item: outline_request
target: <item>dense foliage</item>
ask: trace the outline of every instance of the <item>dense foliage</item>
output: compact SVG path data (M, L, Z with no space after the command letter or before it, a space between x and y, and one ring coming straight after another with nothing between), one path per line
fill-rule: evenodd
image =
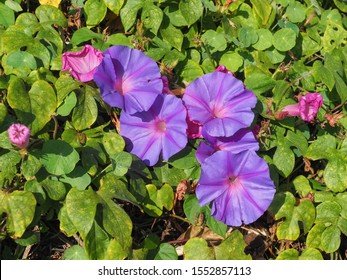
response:
M1 259L188 259L347 259L347 83L347 5L345 0L180 0L72 0L42 0L38 1L0 0L0 187L0 249ZM191 137L178 153L163 158L150 164L132 153L121 129L123 121L132 119L134 115L125 116L119 106L110 106L102 94L104 83L96 78L82 81L63 67L63 53L81 51L86 44L103 52L114 46L124 46L138 50L157 64L161 74L167 78L170 93L166 99L185 100L185 89L197 80L222 65L231 72L213 76L228 75L243 82L246 88L255 94L257 103L252 108L251 128L258 142L251 156L254 162L269 169L276 193L268 210L254 222L240 225L223 224L221 216L212 212L219 207L213 204L199 205L199 187L211 185L211 178L205 173L214 172L229 162L236 162L242 155L214 153L213 159L221 164L202 168L204 163L197 156L197 149L206 139ZM291 112L307 102L318 112ZM27 126L30 130L30 139L21 139L18 134L29 136Z

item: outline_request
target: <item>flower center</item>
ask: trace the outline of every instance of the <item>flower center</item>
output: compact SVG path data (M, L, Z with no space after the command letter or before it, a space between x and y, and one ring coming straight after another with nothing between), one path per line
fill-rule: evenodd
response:
M228 181L229 179L229 186L232 187L236 184L235 183L237 180L238 179L237 176L229 176Z
M165 121L158 120L156 123L156 131L161 133L165 133L166 129L166 125Z

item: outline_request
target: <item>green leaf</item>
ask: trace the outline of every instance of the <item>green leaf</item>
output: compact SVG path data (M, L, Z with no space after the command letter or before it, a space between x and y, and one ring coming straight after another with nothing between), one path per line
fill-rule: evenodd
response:
M25 231L32 221L34 217L36 206L36 200L34 196L31 192L27 191L14 191L11 193L5 193L1 192L0 197L1 210L7 213L7 217L6 221L7 231L12 238L19 238L23 235Z
M257 31L255 30L251 27L242 27L239 31L239 35L238 35L240 43L242 44L244 48L247 48L256 43L258 40L259 39Z
M228 51L229 52L224 53L221 58L219 62L220 65L223 65L228 69L233 72L237 72L244 62L243 57L236 52L232 52Z
M258 0L250 0L251 3L253 7L252 11L260 26L267 27L271 25L273 20L272 17L273 19L272 12L273 14L273 9L271 5L268 1Z
M184 259L187 260L213 260L215 259L213 249L209 247L208 246L207 241L201 238L194 237L194 238L189 239L187 243L184 246Z
M103 38L102 35L94 32L88 28L87 27L83 27L73 32L72 37L70 42L75 45L78 45L84 42L86 42L93 39L100 40L100 42ZM107 0L103 0L105 1ZM118 2L117 0L116 2Z
M87 85L85 92L80 92L77 96L77 105L74 109L72 113L72 123L75 129L80 130L82 130L88 128L96 121L98 113L97 105L93 95L94 95L94 93L91 88Z
M144 3L144 1L142 0L128 0L125 5L120 11L120 15L121 21L123 25L125 32L129 31L129 30L133 25L135 22L138 11L143 7Z
M312 248L320 248L321 241L321 237L323 232L326 228L327 227L323 224L315 224L309 232L307 236L306 243L307 247Z
M77 233L77 230L75 226L69 217L67 210L66 204L61 207L58 215L60 230L65 234L70 237Z
M312 191L310 184L307 178L302 175L300 175L294 179L293 182L295 189L299 193L301 197L305 197L306 195Z
M162 37L164 41L168 42L168 43L179 51L181 51L181 49L184 37L182 31L171 24L167 19L168 18L164 18L163 23L160 29L160 32L159 32Z
M99 260L104 259L109 243L109 238L106 232L98 225L96 221L94 221L92 226L90 230L85 238L84 243L86 254L90 260Z
M299 260L323 260L323 259L322 255L319 250L312 248L308 248L304 250L299 258Z
M63 102L66 97L73 91L78 89L80 84L79 82L75 80L70 76L62 76L58 78L55 83L55 88L57 92L57 107L59 107Z
M85 251L81 246L77 245L73 245L73 246L67 249L64 253L62 257L63 260L88 260L88 258L86 255Z
M141 18L144 22L144 26L148 29L154 34L156 35L157 34L163 19L163 14L162 10L158 7L152 4L150 4L144 6L141 14Z
M210 29L209 28L201 37L202 41L206 44L206 46L211 53L212 54L218 51L223 51L225 50L227 46L227 42L223 34Z
M55 7L50 5L39 5L35 11L35 13L41 24L54 24L58 25L62 27L67 27L67 21L64 14L63 15L62 11Z
M290 28L284 28L282 29L281 29L274 34L274 39L273 44L276 49L280 51L288 51L292 49L296 44L296 34L294 30Z
M341 242L341 233L337 226L329 226L331 227L327 227L323 232L321 236L321 241L320 248L326 252L327 253L331 253L337 251L340 246Z
M280 142L279 141L277 148L273 157L273 162L274 164L277 168L284 176L284 177L288 177L292 172L294 168L295 164L295 158L294 154L290 148L286 145Z
M114 174L120 177L126 174L128 171L131 165L132 161L132 157L129 153L121 151L111 156L111 160Z
M191 25L201 18L203 14L203 6L201 0L181 0L179 3L179 9L183 17L189 26Z
M271 76L260 71L260 69L253 66L247 66L249 67L245 68L246 76L245 82L244 82L247 88L251 90L257 95L259 95L267 91L272 89L276 84L276 82Z
M13 67L13 68L28 67L33 70L37 69L37 64L34 56L31 54L27 52L23 51L16 51L9 54L6 61L7 65Z
M320 136L310 145L306 151L305 156L306 157L313 160L323 159L325 158L329 160L335 158L336 154L336 138L331 135L323 135L325 136Z
M296 249L290 248L292 249L288 249L282 252L277 256L276 260L298 260L299 258L299 253Z
M164 184L159 190L155 185L151 184L148 184L150 185L146 185L148 195L144 201L143 203L144 211L150 215L156 217L161 216L164 206L167 210L171 210L173 207L174 198L174 194L171 186L167 184Z
M190 82L199 77L203 75L204 73L202 69L199 64L194 61L189 59L185 65L181 73L181 77L187 82Z
M303 229L306 234L309 231L313 224L315 220L315 208L310 200L306 200L302 201L298 206L295 206L296 200L294 196L288 192L280 193L276 195L270 207L270 211L275 214L276 221L277 219L285 218L284 222L280 222L276 234L279 239L295 240L299 237L300 233L299 221L301 221L303 225Z
M105 193L107 193L107 196L113 199L115 198L121 200L130 202L135 205L139 207L139 205L136 199L132 193L128 190L127 182L121 179L113 173L108 173L103 177L103 181L101 186L99 190Z
M88 187L91 182L91 179L86 170L82 167L78 165L74 169L71 173L64 175L60 178L60 181L71 185L71 186L76 188L80 190L84 190Z
M324 179L326 184L328 188L334 192L342 192L346 190L347 188L347 159L343 159L341 156L337 156L334 158L330 159L324 171Z
M3 184L4 181L12 181L17 172L17 168L16 165L20 162L21 158L20 154L18 152L14 151L10 151L1 155L0 156L0 184ZM7 140L8 138L7 130L5 133L7 134Z
M258 39L254 45L253 43L253 47L258 50L264 50L270 48L273 44L274 39L272 33L267 29L260 29L256 30L258 37Z
M63 116L68 116L76 105L77 103L77 98L75 92L71 92L65 99L60 107L58 108L57 113L59 115L65 117Z
M67 143L63 141L59 140L49 140L43 144L42 153L40 160L43 165L49 173L59 176L60 175L68 174L73 171L77 162L79 161L79 155L76 150Z
M47 178L42 183L42 185L47 194L52 200L59 201L64 199L66 195L67 191L65 186L64 183L63 183L59 181Z
M71 188L69 192L66 197L65 203L67 212L69 218L72 222L77 230L81 235L84 240L86 238L94 223L94 219L96 212L96 208L98 201L97 197L94 191L90 187L86 190L81 191L76 188Z
M125 0L116 0L118 1L110 0L103 0L103 1L109 10L111 10L114 14L119 15L120 10L124 4Z
M14 11L7 6L2 3L0 3L0 26L2 25L6 30L10 25L14 24L15 20L15 16Z
M36 134L51 120L51 116L54 114L56 107L56 95L51 85L47 82L43 80L35 81L28 93L23 81L20 79L13 79L10 84L8 90L8 96L7 100L9 104L14 110L20 122L28 125L31 130L32 135Z
M115 239L111 239L111 241L110 241L106 252L104 258L106 260L124 260L128 255L128 253L124 251L121 244Z
M154 257L154 260L177 260L178 258L178 256L174 247L171 245L167 243L161 243Z
M347 13L347 4L346 0L334 0L334 2L338 9L340 9L342 12Z
M92 27L98 25L105 18L107 11L107 7L104 2L104 0L87 0L84 5L84 10L87 18L86 19L86 25Z
M117 240L121 245L123 249L124 253L128 255L132 244L131 231L132 233L132 222L130 218L124 210L117 204L113 201L113 197L110 193L100 189L97 193L101 203L103 211L102 212L103 217L102 218L102 223L103 227L106 231L109 234Z
M307 139L306 138L302 132L298 130L294 132L289 130L285 138L290 142L290 144L298 148L302 154L306 154L305 153L308 147Z
M342 43L343 45L347 37L347 32L341 24L335 22L329 18L327 19L328 25L324 33L322 40L323 51L329 53L331 53L334 49L339 48L340 48Z
M30 180L34 177L41 167L42 165L39 159L37 159L34 155L30 154L28 154L28 155L24 161L22 163L21 167L21 171L26 180Z
M321 223L326 225L326 226L334 224L336 224L340 215L341 211L342 210L340 205L336 202L332 201L327 201L318 205L316 208L317 213L315 222L316 224Z
M123 151L125 147L125 142L122 136L121 136L117 133L114 131L110 131L104 133L102 142L105 149L109 156L113 157L112 156Z
M166 183L172 186L177 186L180 181L185 179L187 177L184 171L184 170L179 169L172 167L171 167L167 164L163 164L165 165L154 167L154 175L153 177L163 183Z
M185 215L191 224L195 225L197 220L201 213L202 214L203 214L206 220L206 223L209 228L216 233L222 237L226 237L225 236L227 230L227 226L223 223L219 221L218 221L212 216L211 215L211 211L208 205L201 207L197 198L195 195L189 195L184 201L183 207Z
M244 251L246 246L246 242L244 241L243 236L241 232L237 230L235 230L231 232L231 234L224 240L223 240L221 244L216 247L214 247L215 254L215 258L218 260L250 260L253 258L249 255L246 255Z
M296 23L304 21L306 17L306 10L304 5L296 1L293 2L292 1L286 9L286 14L289 20L292 22Z
M19 48L30 46L33 42L33 38L24 32L23 28L16 26L12 26L2 33L1 40L1 51L4 53L9 53L13 51L18 51L21 49Z

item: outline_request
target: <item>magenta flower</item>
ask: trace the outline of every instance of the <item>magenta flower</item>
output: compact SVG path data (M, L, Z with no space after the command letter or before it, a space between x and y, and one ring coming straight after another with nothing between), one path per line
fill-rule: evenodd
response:
M219 65L215 70L215 72L220 72L233 75L234 74L223 65Z
M253 151L246 151L236 154L229 151L218 151L204 161L202 166L201 175L196 192L200 205L205 205L212 202L211 215L226 224L232 226L240 226L242 223L247 224L254 222L267 210L273 199L275 192L275 186L269 175L268 164Z
M311 122L316 116L319 109L322 105L323 104L323 100L322 96L318 93L307 93L307 94L303 96L299 99L299 103L291 105L288 105L283 108L281 114L282 117L289 116L298 116L303 120L307 122Z
M72 76L76 79L82 82L92 81L94 73L97 67L101 62L103 57L103 53L101 51L97 50L90 45L85 45L81 51L77 52L69 52L63 53L62 58L62 71L69 71Z
M152 105L159 94L162 94L163 88L163 82L161 78L160 70L155 61L145 55L141 51L124 46L112 46L105 51L103 61L98 67L94 75L94 80L100 89L101 96L104 101L111 106L120 108L130 114L142 111L147 111Z
M187 123L187 134L188 138L193 139L199 138L203 138L202 133L202 126L199 122L195 121L192 121L187 113L186 121Z
M212 137L208 135L204 137L207 142L200 142L196 152L196 157L200 164L201 164L209 157L216 152L220 150L224 150L234 152L232 153L237 153L248 150L255 151L259 150L259 144L256 139L252 131L248 129L241 129L232 136L228 137Z
M167 160L173 155L185 147L187 143L187 138L186 131L187 127L186 120L186 111L181 100L173 95L163 95L158 95L152 107L147 111L138 112L132 115L123 111L120 117L120 133L124 138L126 142L128 151L136 155L145 162L149 166L156 164L161 153L163 159Z
M231 75L219 72L213 72L198 78L188 85L183 96L183 100L188 111L191 120L202 124L202 132L215 137L228 137L232 135L242 128L249 127L254 117L254 114L251 109L255 107L257 100L255 95L249 90L245 89L242 82Z
M30 133L31 133L29 128L22 124L16 123L18 124L13 124L8 128L8 132L9 138L11 143L22 149L27 147L29 143L29 141Z

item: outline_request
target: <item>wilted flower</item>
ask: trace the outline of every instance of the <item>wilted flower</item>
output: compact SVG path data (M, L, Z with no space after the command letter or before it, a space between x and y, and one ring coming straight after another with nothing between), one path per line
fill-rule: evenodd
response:
M187 114L186 120L187 124L187 134L188 138L192 139L201 138L202 138L202 126L199 122L191 120L188 113Z
M218 151L204 161L202 168L201 175L196 192L197 197L201 206L212 202L211 214L217 219L230 226L240 226L242 223L247 224L254 222L267 210L273 199L275 192L275 186L269 175L268 164L253 151L246 151L236 154L229 151Z
M256 139L252 131L248 129L241 129L232 136L228 137L212 137L208 135L204 137L207 142L200 142L196 152L196 157L198 161L202 164L207 158L216 152L220 150L224 150L234 152L232 153L237 153L248 150L257 151L259 148L259 144Z
M90 45L85 45L81 51L77 52L67 52L63 53L62 58L62 71L69 71L72 76L76 79L83 82L91 81L97 66L101 63L103 57L103 53L101 51L97 50Z
M23 124L15 123L17 124L13 124L8 128L8 132L9 138L11 143L22 149L27 147L29 143L30 131L30 129L24 125Z
M254 117L254 113L252 112L251 108L255 107L257 100L255 95L249 90L245 89L242 82L231 75L219 72L213 72L198 78L188 85L183 96L183 100L187 109L191 120L202 124L202 132L215 137L228 137L232 135L242 128L249 127Z
M158 95L154 103L148 111L138 112L132 115L123 111L120 117L120 133L124 138L127 144L127 150L142 159L146 164L151 166L157 163L161 152L163 160L167 160L173 155L183 149L187 143L187 138L186 131L187 127L186 120L186 110L183 105L181 100L173 95Z
M307 93L307 94L303 96L299 99L299 103L291 105L288 105L283 108L281 114L281 118L285 117L286 116L298 116L303 120L309 122L313 120L316 116L319 109L322 105L323 104L323 100L322 96L318 93Z
M159 94L162 94L163 88L163 82L161 78L160 70L155 61L145 55L141 51L124 46L113 46L104 51L104 57L101 63L98 67L94 75L94 80L100 89L101 96L104 101L111 106L120 108L130 114L142 111L147 111L152 105Z

